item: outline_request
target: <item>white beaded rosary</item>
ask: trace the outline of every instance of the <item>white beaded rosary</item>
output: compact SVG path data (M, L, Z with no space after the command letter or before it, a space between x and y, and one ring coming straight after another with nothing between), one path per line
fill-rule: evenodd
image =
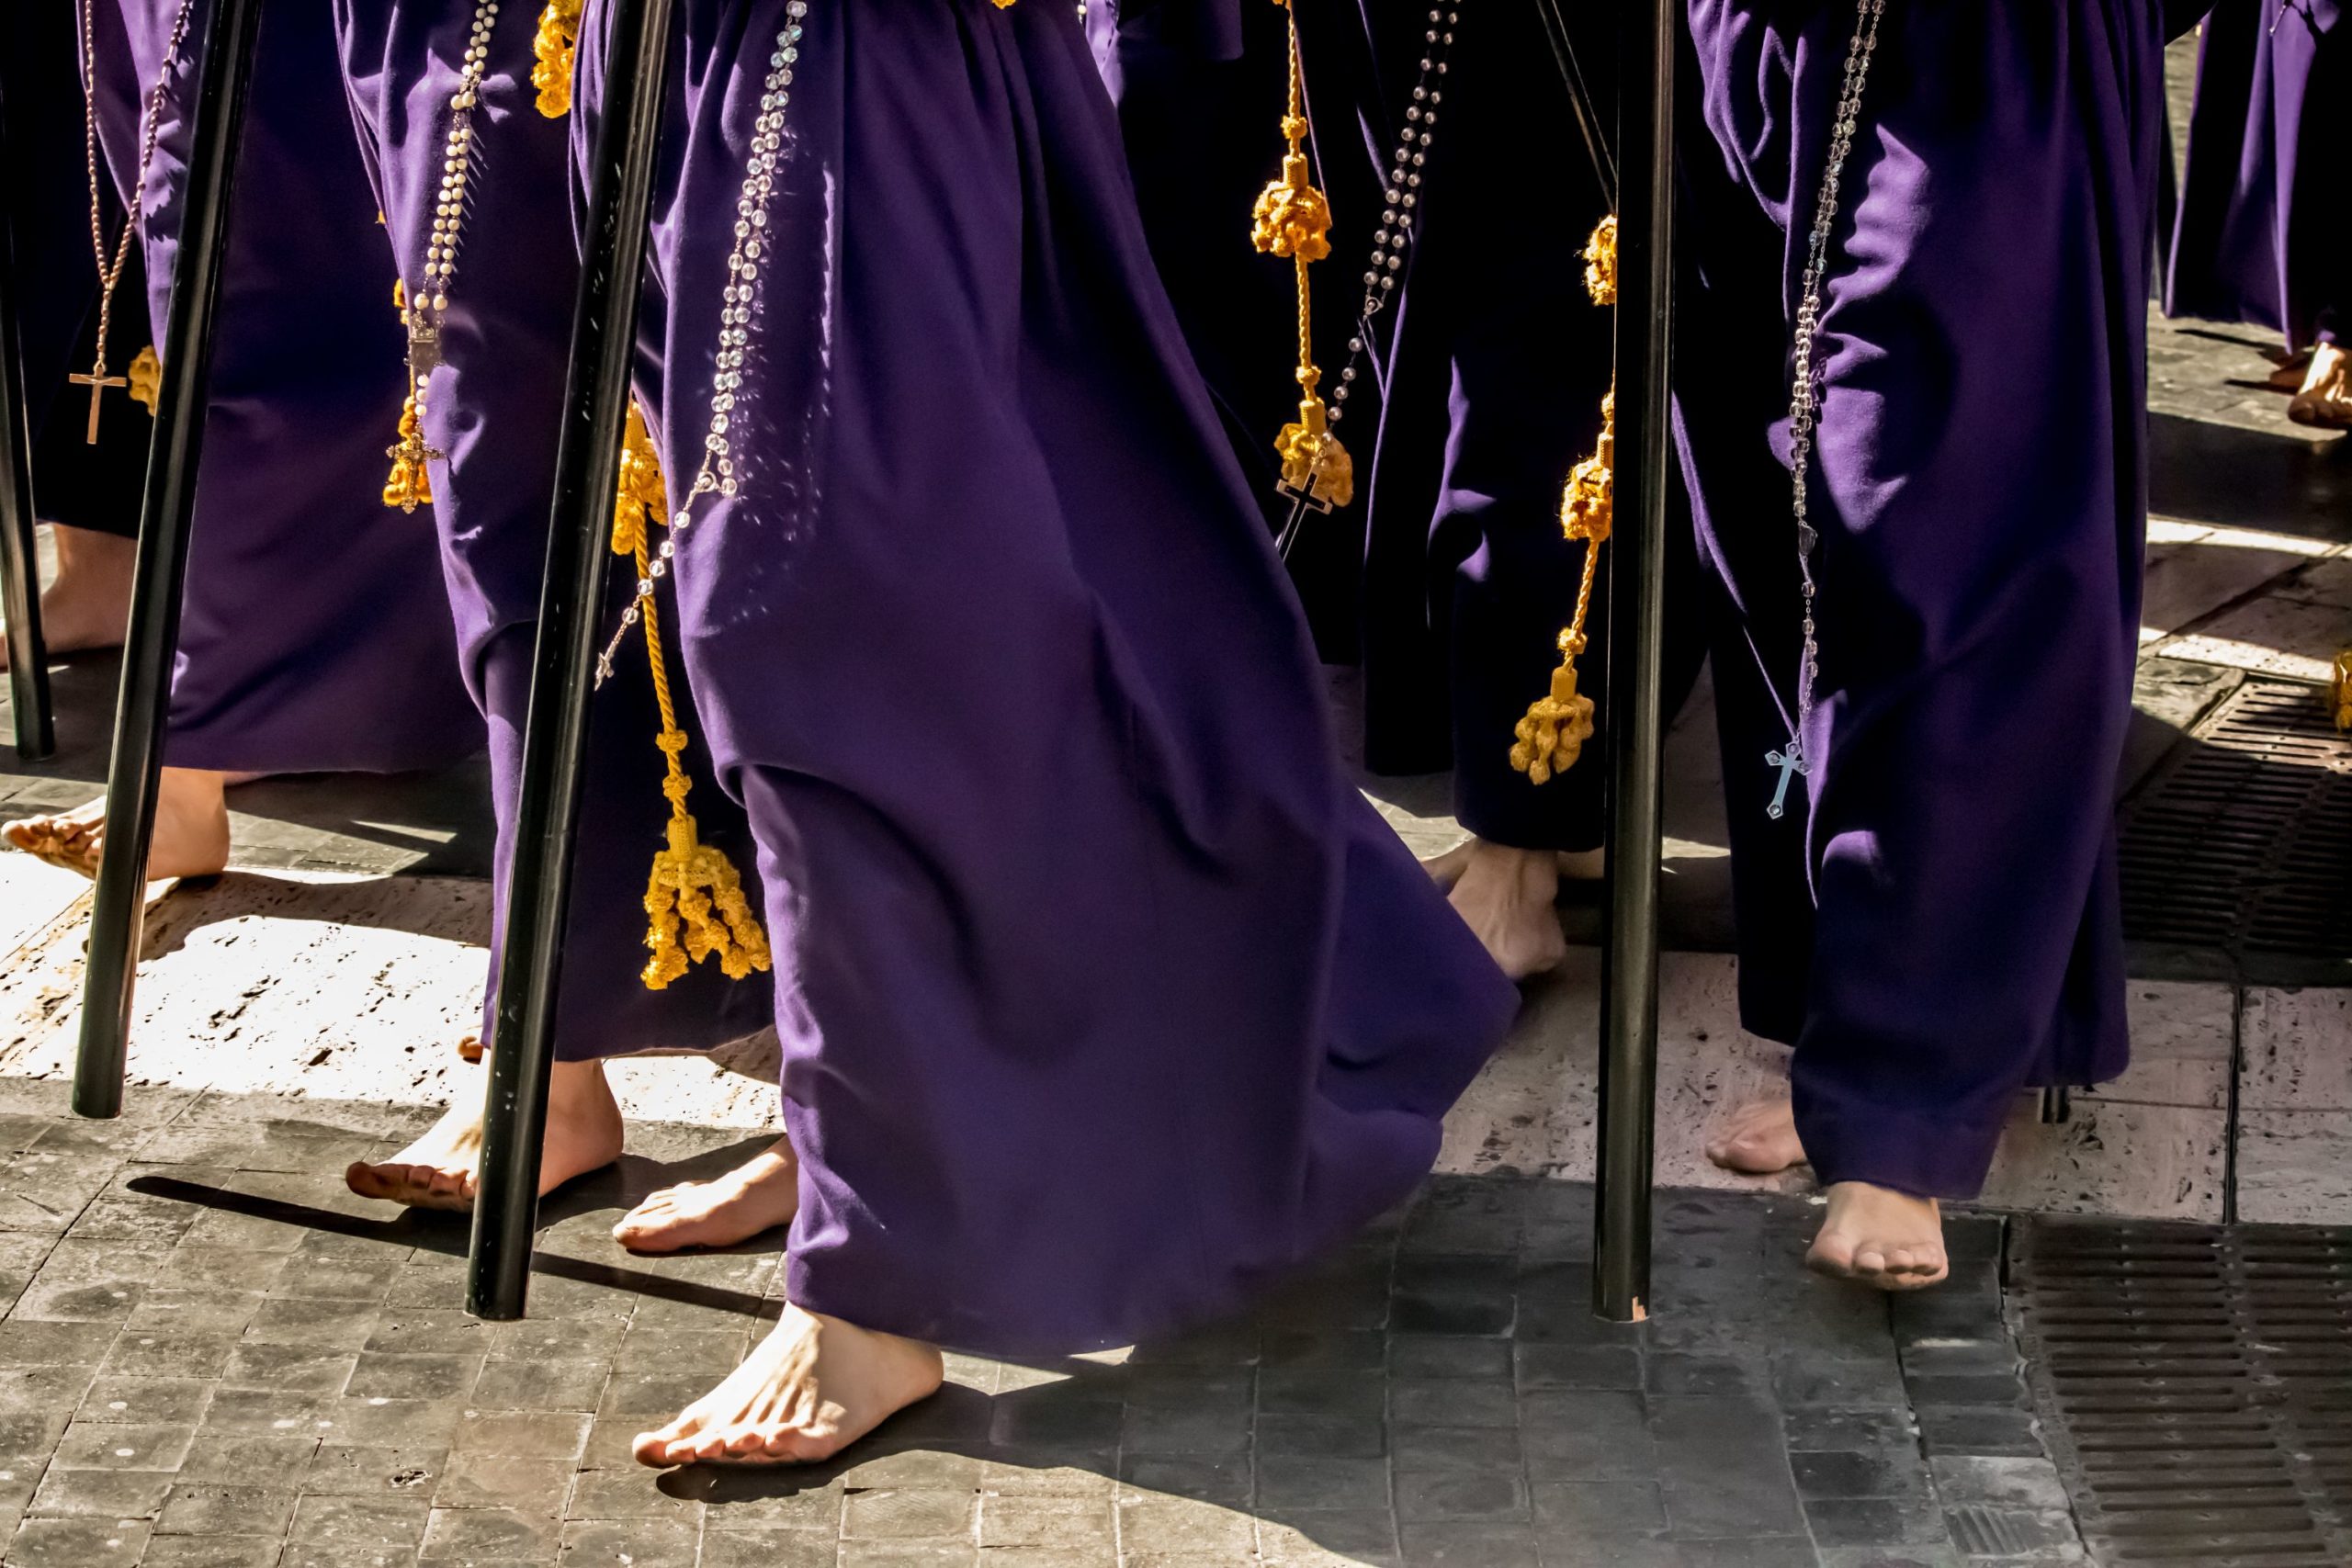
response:
M669 517L669 536L660 543L615 634L598 659L595 680L599 686L609 677L620 643L641 616L675 554L675 540L691 526L695 499L707 494L735 495L737 485L729 433L731 414L743 384L743 371L777 165L783 151L783 127L808 6L805 0L789 0L786 25L779 32L752 133L724 291L712 404L700 464L688 492Z
M450 123L445 144L442 176L435 197L433 220L420 285L406 299L404 314L408 333L410 372L422 405L424 381L443 361L440 336L465 221L465 201L472 155L473 120L489 52L489 40L500 8L499 0L478 0L457 86L449 100Z
M1804 753L1803 737L1813 712L1819 656L1815 609L1817 592L1813 561L1818 536L1809 518L1808 478L1819 413L1819 391L1815 356L1821 326L1823 288L1829 247L1838 213L1841 179L1859 124L1863 92L1886 0L1860 0L1856 28L1847 59L1823 180L1807 243L1794 333L1792 387L1790 417L1792 501L1802 596L1802 642L1793 715L1789 715L1791 734L1784 750L1769 751L1766 761L1780 775L1766 816L1776 820L1784 817L1792 779L1810 776L1815 761Z
M1449 70L1448 58L1458 20L1458 9L1442 6L1429 10L1418 76L1406 111L1406 120L1383 192L1384 209L1363 277L1364 294L1327 420L1335 430L1344 418L1347 402L1373 334L1373 322L1396 288L1413 238L1421 186L1443 95L1440 85ZM1314 508L1310 495L1298 494L1276 547L1286 558L1295 542L1306 513Z

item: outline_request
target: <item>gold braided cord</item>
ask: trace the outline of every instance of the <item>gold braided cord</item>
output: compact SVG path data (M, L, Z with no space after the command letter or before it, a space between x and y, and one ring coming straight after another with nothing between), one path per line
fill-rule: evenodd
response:
M1532 705L1515 728L1510 760L1536 786L1574 766L1594 731L1594 703L1577 690L1577 660L1588 648L1587 627L1601 548L1613 526L1614 382L1602 405L1603 426L1594 455L1576 465L1564 490L1560 518L1566 538L1585 543L1578 594L1570 623L1558 636L1561 662L1553 671L1547 694ZM1596 304L1614 305L1617 292L1616 219L1611 215L1597 227L1585 250L1587 290Z
M1298 345L1295 378L1301 390L1298 420L1282 427L1273 444L1281 461L1282 486L1324 508L1350 504L1353 494L1352 459L1329 426L1329 410L1318 390L1321 370L1314 364L1309 265L1329 255L1330 209L1327 198L1312 183L1304 143L1310 128L1306 117L1297 23L1288 0L1282 0L1288 16L1288 98L1281 130L1287 145L1280 176L1264 187L1252 208L1252 243L1260 253L1294 261L1296 282Z
M643 904L649 921L646 943L650 955L640 976L646 987L658 990L686 975L692 964L715 956L727 976L739 980L773 967L767 938L743 891L739 874L721 851L699 841L698 825L684 805L694 784L681 761L690 740L678 720L661 639L655 600L641 600L644 634L661 728L655 745L665 756L666 774L662 788L671 806L666 848L655 855ZM667 516L666 488L650 433L638 408L631 404L625 427L612 548L633 558L640 582L650 581L651 523Z
M576 47L583 0L548 0L539 17L534 39L534 65L530 79L537 93L537 106L541 115L551 119L565 117L571 106Z

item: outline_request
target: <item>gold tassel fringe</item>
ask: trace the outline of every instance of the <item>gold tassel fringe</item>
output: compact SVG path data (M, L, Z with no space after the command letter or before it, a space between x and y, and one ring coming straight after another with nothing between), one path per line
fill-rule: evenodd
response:
M693 784L681 761L689 739L678 722L661 642L656 608L650 598L642 603L642 622L661 724L656 744L665 756L667 772L662 788L673 809L667 827L667 848L655 855L643 904L649 921L646 943L651 954L640 976L646 987L658 990L686 975L693 964L716 956L723 973L734 980L771 969L773 959L766 936L742 889L739 873L719 850L699 842L697 823L684 805ZM665 486L649 431L634 403L627 414L612 548L633 558L640 582L648 578L650 562L650 536L653 521L667 517Z
M1298 420L1282 427L1273 444L1281 461L1281 486L1325 510L1351 503L1353 494L1352 461L1343 446L1329 430L1328 408L1318 390L1321 373L1313 359L1309 265L1329 255L1330 209L1326 196L1312 185L1304 143L1310 128L1306 118L1295 12L1289 17L1289 78L1287 111L1280 126L1287 145L1280 176L1264 187L1252 208L1252 243L1260 253L1293 261L1296 276L1298 356L1295 378L1301 389Z
M571 110L576 44L583 0L548 0L539 17L534 39L535 62L530 80L537 92L537 107L544 118L561 118Z
M159 411L161 364L153 346L150 344L140 350L126 370L129 395L146 407L152 417Z
M1576 765L1583 745L1595 733L1593 701L1578 692L1577 660L1588 645L1586 631L1601 549L1613 526L1614 385L1603 401L1603 426L1594 456L1576 465L1564 490L1560 517L1565 536L1586 543L1579 588L1572 620L1558 637L1561 663L1553 672L1548 694L1531 705L1516 728L1509 760L1537 786ZM1587 289L1598 305L1616 302L1616 220L1612 215L1598 225L1585 251Z

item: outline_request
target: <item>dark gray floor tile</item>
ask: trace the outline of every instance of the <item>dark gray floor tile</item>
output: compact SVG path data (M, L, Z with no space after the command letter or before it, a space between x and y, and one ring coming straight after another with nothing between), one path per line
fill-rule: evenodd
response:
M1544 1531L1581 1536L1663 1532L1668 1525L1663 1492L1656 1483L1646 1481L1567 1482L1549 1480L1539 1475L1532 1490L1535 1519Z
M1522 1447L1519 1431L1510 1427L1444 1427L1399 1425L1391 1429L1390 1438L1394 1465L1398 1472L1516 1469L1522 1463Z
M1441 1522L1404 1526L1401 1531L1403 1556L1408 1568L1543 1568L1533 1530L1527 1525L1516 1523Z
M1308 1458L1264 1454L1258 1460L1256 1503L1261 1510L1280 1511L1386 1508L1390 1504L1390 1473L1386 1461L1377 1458Z
M1928 1498L1847 1498L1808 1500L1804 1505L1805 1517L1815 1542L1822 1547L1893 1547L1938 1544L1947 1540L1940 1510Z
M1527 1484L1518 1472L1503 1471L1484 1472L1430 1471L1398 1474L1396 1479L1396 1506L1399 1518L1406 1521L1446 1520L1523 1520L1532 1517Z

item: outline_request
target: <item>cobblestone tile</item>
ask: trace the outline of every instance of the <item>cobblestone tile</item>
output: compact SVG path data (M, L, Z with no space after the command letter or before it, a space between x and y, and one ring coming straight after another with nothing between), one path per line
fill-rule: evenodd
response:
M150 1529L145 1520L95 1520L74 1518L28 1518L19 1526L6 1551L7 1568L127 1568L141 1562L147 1547Z
M25 1512L32 1516L115 1518L153 1518L161 1510L173 1479L170 1472L72 1469L52 1465L44 1472Z
M218 1536L266 1535L276 1540L289 1529L298 1495L294 1485L246 1485L182 1481L172 1483L155 1527L157 1534Z
M724 1530L707 1527L701 1540L701 1553L697 1568L835 1568L841 1547L833 1532L818 1530Z
M278 1568L286 1546L279 1535L238 1536L157 1536L151 1539L141 1561L141 1568Z

